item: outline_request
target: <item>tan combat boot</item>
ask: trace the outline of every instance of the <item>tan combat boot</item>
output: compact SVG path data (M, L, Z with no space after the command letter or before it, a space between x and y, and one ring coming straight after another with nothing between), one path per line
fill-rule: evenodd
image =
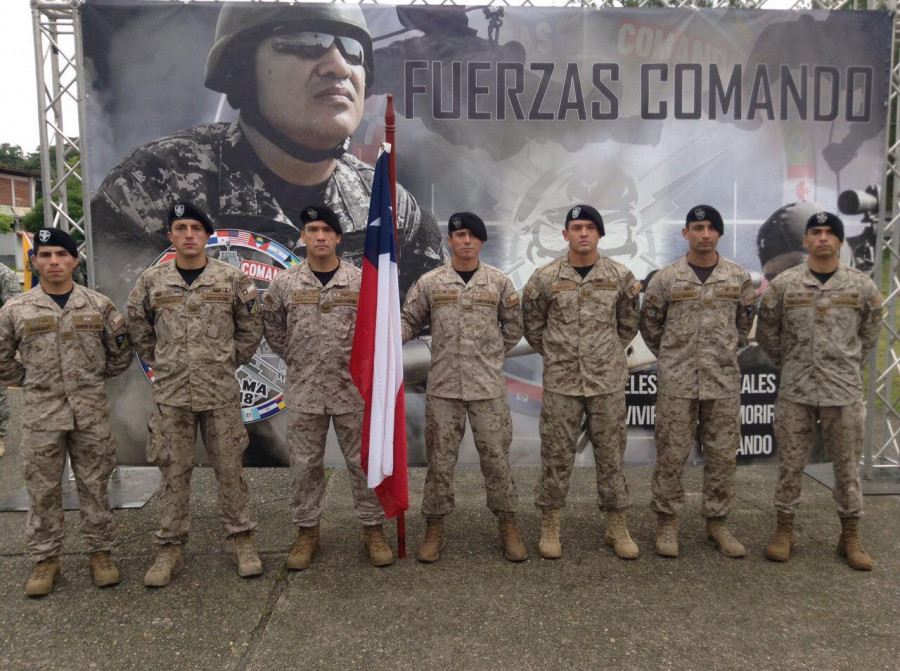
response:
M528 558L527 550L520 537L517 526L516 518L514 514L501 514L498 518L499 525L500 539L505 552L505 558L512 562L521 562Z
M31 597L48 595L53 589L54 585L61 573L61 564L59 556L54 556L37 562L34 567L33 572L26 585L26 595Z
M791 550L794 544L793 530L794 514L778 511L777 514L777 526L775 535L772 541L766 548L766 557L770 560L780 562L786 562L790 557Z
M743 558L746 554L746 550L744 545L737 540L727 527L725 516L721 517L711 517L706 519L706 530L709 539L715 542L720 552L727 557L736 558Z
M657 514L656 541L656 554L663 557L675 558L679 556L678 539L678 519L676 515L671 515L660 513Z
M439 559L439 553L445 542L443 517L428 517L426 520L426 536L416 555L417 560L424 563L432 563Z
M859 518L841 518L842 532L837 546L837 550L840 555L847 558L847 562L850 567L857 570L866 571L872 570L874 562L862 547L858 533L858 528Z
M263 574L263 565L258 553L258 547L256 535L253 531L244 531L234 535L234 539L235 556L238 567L238 573L240 577L253 577Z
M184 566L181 545L167 544L158 548L156 560L144 577L144 585L148 587L163 587L169 584L172 578L182 571Z
M120 582L120 577L119 572L111 559L110 551L98 551L89 554L89 560L93 582L100 588L114 585Z
M614 548L614 552L619 558L626 559L637 559L639 556L639 549L630 536L627 528L626 513L623 509L619 511L607 511L607 528L605 534L605 541Z
M560 539L560 508L548 508L542 510L542 516L541 537L539 543L539 552L542 558L549 559L558 559L562 557L562 551Z
M298 535L291 552L286 561L286 568L290 570L302 570L306 569L310 566L313 555L319 546L320 538L320 530L319 525L311 527L300 527L298 530Z
M371 526L363 526L364 542L369 555L371 564L376 567L391 566L394 562L392 551L386 541L383 530L383 525L379 524Z

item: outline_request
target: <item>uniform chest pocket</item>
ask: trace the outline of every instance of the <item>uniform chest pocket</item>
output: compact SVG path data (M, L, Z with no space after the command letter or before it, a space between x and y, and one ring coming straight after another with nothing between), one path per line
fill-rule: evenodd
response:
M492 325L498 324L498 310L500 297L498 292L480 291L463 298L464 305L471 305L470 309L463 311L464 320L460 327L466 331L466 335L481 343L480 347L484 347L483 339L491 337L498 328L494 329Z
M817 300L817 319L822 321L831 339L836 343L852 343L856 338L859 328L862 303L858 292L852 291L844 292L828 292ZM852 348L852 344L847 345Z
M579 317L579 302L578 293L579 285L575 282L571 280L559 280L551 285L549 318L557 320L567 324L577 321Z
M71 316L71 328L75 334L92 336L97 338L101 337L104 331L104 326L102 316L98 313L76 313Z
M698 331L700 319L700 289L693 286L676 286L671 291L669 298L669 306L666 317L666 330L681 336L689 336L694 334Z
M472 295L471 301L473 308L481 311L482 312L492 312L496 314L499 303L499 294L495 292L477 292Z
M333 296L331 301L325 303L322 307L325 311L322 316L325 329L334 333L336 337L340 338L345 341L349 341L352 346L358 309L358 292L347 292L356 294L355 298L338 295Z
M580 291L581 306L586 312L590 318L603 323L610 323L614 321L617 297L619 292L619 286L617 282L609 280L595 280L581 286Z
M787 292L784 297L784 329L787 335L792 335L800 342L810 341L812 334L812 322L816 308L816 294L810 290L809 292Z
M234 319L233 315L234 295L230 288L212 287L201 290L199 303L204 323L203 330L208 337L221 339L232 337L234 330ZM193 306L189 306L188 310L190 314Z
M24 319L22 338L23 345L37 344L40 343L42 347L45 342L52 342L57 336L57 332L58 326L56 317L51 315L37 317Z
M714 317L712 325L721 333L730 333L735 326L736 322L737 305L741 295L740 289L735 286L721 286L717 285L712 288L710 297L711 301L710 307L714 309Z
M164 345L171 342L179 342L183 340L186 334L185 313L185 300L183 294L179 300L170 300L157 305L154 315L154 324L159 345Z

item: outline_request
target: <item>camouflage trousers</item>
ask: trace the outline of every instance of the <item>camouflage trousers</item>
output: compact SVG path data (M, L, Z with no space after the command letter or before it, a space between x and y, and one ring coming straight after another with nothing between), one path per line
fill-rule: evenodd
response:
M148 461L158 466L162 475L159 491L160 506L162 513L159 530L154 533L154 543L158 545L173 544L184 545L188 540L190 483L195 461L194 453L198 424L200 434L218 483L219 518L229 537L241 532L254 529L256 525L250 521L248 485L243 474L242 457L249 442L237 404L196 413L188 409L158 404L159 413L151 416L147 455Z
M454 473L468 415L485 483L488 508L495 514L506 513L516 514L518 496L509 465L509 451L512 438L511 416L506 396L483 400L465 401L426 395L425 424L426 455L428 465L421 513L426 517L442 517L453 512L455 504L453 487Z
M379 501L374 491L368 488L367 479L361 464L361 434L363 419L363 411L335 415L303 413L289 410L287 433L289 445L291 480L292 514L294 524L299 527L310 527L318 525L323 515L326 501L326 485L324 459L329 422L333 422L339 445L346 464L352 485L352 494L357 515L363 525L368 526L383 524L385 517Z
M88 552L111 551L115 544L115 523L108 499L108 482L116 463L116 446L110 431L108 418L89 426L75 430L41 431L23 428L21 448L26 488L30 502L25 531L26 543L30 558L36 562L59 554L64 536L64 521L61 481L68 453L79 497L82 535Z
M0 438L4 437L7 433L8 429L9 413L8 395L6 387L0 387Z
M542 509L564 507L576 453L576 442L584 428L593 447L598 497L598 505L605 511L626 509L630 504L628 488L625 480L623 459L626 446L626 408L624 392L586 397L564 395L544 390L540 424L542 473L536 492L536 506Z
M777 510L793 514L800 502L803 470L816 437L816 421L820 423L826 451L833 464L835 482L833 496L840 517L860 517L862 509L862 498L858 464L862 454L865 408L861 400L845 406L812 406L778 398L775 407L774 429L779 465L779 477L774 502Z
M705 517L723 517L729 513L735 497L734 479L737 453L740 445L740 397L704 400L673 397L659 393L656 406L655 437L657 454L652 481L651 510L672 516L679 514L684 504L685 494L682 483L684 465L695 442L699 422L699 437L704 459L704 472L701 514Z

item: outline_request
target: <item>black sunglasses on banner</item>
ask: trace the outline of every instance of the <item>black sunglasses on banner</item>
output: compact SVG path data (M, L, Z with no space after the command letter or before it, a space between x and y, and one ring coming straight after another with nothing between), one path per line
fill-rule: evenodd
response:
M311 32L304 31L278 35L272 38L272 47L276 52L293 54L305 59L317 60L326 54L333 44L337 44L339 52L350 66L361 66L364 62L364 49L362 44L355 39L344 36L337 36L325 33Z

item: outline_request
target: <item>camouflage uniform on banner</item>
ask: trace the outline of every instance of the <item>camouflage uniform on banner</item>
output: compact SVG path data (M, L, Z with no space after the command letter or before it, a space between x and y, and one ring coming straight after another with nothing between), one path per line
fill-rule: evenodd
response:
M134 344L143 361L154 369L153 393L158 409L150 419L147 460L158 465L163 476L160 488L161 526L154 536L156 545L182 545L187 542L189 526L189 493L198 425L219 485L220 519L229 537L256 528L250 520L247 482L242 473L242 457L247 445L247 435L242 422L235 368L249 362L261 340L263 328L256 286L242 272L219 260L207 259L204 270L189 287L171 261L144 271L128 298L128 324Z
M509 464L509 451L512 438L512 426L502 369L506 353L518 343L523 333L520 299L510 279L498 269L481 262L467 283L449 263L424 275L409 292L401 315L402 341L407 342L418 335L426 325L430 325L432 337L432 358L427 383L425 434L428 467L421 514L427 518L444 517L454 510L453 478L467 415L471 426L484 477L489 509L502 520L515 516L518 497Z
M540 422L542 473L536 494L536 505L544 511L564 508L583 416L587 416L587 432L593 447L597 478L598 504L606 513L620 513L629 506L629 494L625 479L623 458L626 446L625 388L627 379L626 348L638 331L638 313L634 276L626 267L602 255L583 279L564 256L536 270L525 287L523 302L525 338L543 358L543 404Z
M301 528L318 526L325 508L325 483L324 457L329 420L333 421L339 444L351 478L356 513L364 526L381 525L385 516L374 492L368 488L360 457L364 403L350 376L349 363L353 341L362 271L347 263L341 263L332 279L323 287L306 263L279 273L266 292L264 318L267 344L287 363L287 402L289 414L288 430L292 485L292 511L294 524Z
M645 343L658 360L658 392L655 427L657 457L653 475L651 509L661 516L674 517L680 513L685 499L682 478L685 462L695 441L699 422L704 461L704 475L701 514L709 520L723 520L728 515L735 497L734 477L737 451L740 445L740 370L737 359L737 348L745 342L752 323L756 294L748 272L720 255L709 277L702 283L685 257L656 273L646 290L641 315L641 332ZM744 556L744 548L734 540L732 556Z
M824 285L812 273L807 263L785 271L774 278L762 298L756 335L760 346L781 369L779 393L775 409L774 427L779 465L779 480L774 499L780 525L792 520L799 502L803 469L816 435L816 422L820 424L827 452L833 461L835 482L833 494L842 523L854 524L863 511L858 466L862 445L865 410L862 404L862 367L879 337L882 315L881 297L873 281L861 272L841 264ZM787 556L769 557L783 561Z
M68 453L78 490L84 539L89 553L110 552L115 544L115 525L107 494L108 481L115 465L116 446L109 427L109 406L103 380L121 373L132 363L132 348L124 318L106 297L75 284L63 310L39 286L13 299L0 310L0 384L24 387L22 451L26 485L31 505L26 521L26 541L30 557L37 562L59 555L64 534L61 479ZM21 361L14 358L18 350Z
M260 175L268 172L249 146L238 121L231 123L205 124L184 130L136 149L107 174L92 202L92 221L108 246L123 244L130 250L145 248L160 251L166 248L166 213L173 200L191 200L208 214L215 227L243 229L268 236L290 248L298 244L300 222L291 220ZM323 202L335 212L342 222L344 240L337 254L360 267L374 168L347 153L336 161L335 169L324 186ZM442 259L440 238L431 215L426 215L407 191L397 185L397 217L403 263L399 266L401 293L423 272L440 264Z
M4 264L0 264L0 308L21 292L21 287L15 272ZM0 457L4 456L5 450L3 440L8 431L9 410L7 394L7 390L5 386L0 386Z

